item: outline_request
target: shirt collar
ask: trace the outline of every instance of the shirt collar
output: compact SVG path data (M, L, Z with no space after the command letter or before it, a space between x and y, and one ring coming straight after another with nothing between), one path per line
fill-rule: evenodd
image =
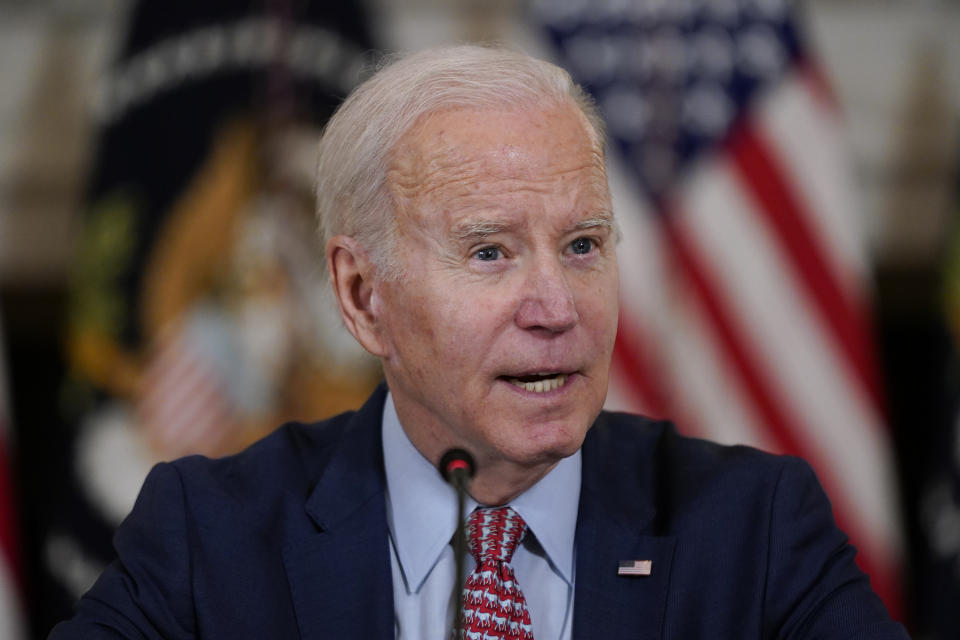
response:
M534 534L550 561L568 584L573 587L574 547L574 538L579 505L581 482L581 454L579 448L576 453L559 461L555 467L537 483L512 501L510 505L523 519Z
M399 421L392 399L388 392L383 410L382 433L387 489L388 526L408 591L417 593L451 539L456 527L456 496L453 488L444 481L437 470L411 443ZM573 550L581 480L581 455L579 449L575 454L562 460L541 480L510 503L535 535L550 561L568 584L573 585ZM466 507L468 513L479 505L468 495Z

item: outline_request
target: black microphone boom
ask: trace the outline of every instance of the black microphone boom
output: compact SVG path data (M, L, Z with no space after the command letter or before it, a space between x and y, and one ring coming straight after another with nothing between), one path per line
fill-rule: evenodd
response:
M455 572L455 579L451 596L451 601L454 613L454 630L453 638L459 639L463 628L462 609L460 605L464 581L464 560L466 552L465 517L465 502L469 487L469 483L475 472L475 463L470 453L462 449L454 449L445 451L438 466L441 474L456 490L458 507L457 514L457 524L454 536Z

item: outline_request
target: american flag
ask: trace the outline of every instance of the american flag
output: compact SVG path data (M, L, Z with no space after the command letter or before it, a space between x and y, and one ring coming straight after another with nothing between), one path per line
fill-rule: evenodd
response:
M4 326L0 322L0 638L15 640L26 637L24 625L24 611L20 586L22 577L17 538L18 523L14 507L10 448L5 361L5 355L2 340Z
M625 560L619 562L618 567L617 575L624 576L649 576L652 572L652 560Z
M147 439L162 456L170 458L196 453L211 455L219 453L239 423L232 402L226 391L224 376L210 345L216 344L219 333L216 327L207 327L204 336L182 322L174 322L159 335L148 356L137 410Z
M621 1L545 0L534 4L535 17L551 37L561 64L592 93L609 127L614 198L621 227L621 315L609 405L674 418L685 433L802 456L814 466L831 499L838 522L859 548L858 561L895 618L900 616L899 566L902 553L892 457L868 322L867 263L851 168L847 162L840 114L821 71L802 40L796 8L785 0L625 0Z

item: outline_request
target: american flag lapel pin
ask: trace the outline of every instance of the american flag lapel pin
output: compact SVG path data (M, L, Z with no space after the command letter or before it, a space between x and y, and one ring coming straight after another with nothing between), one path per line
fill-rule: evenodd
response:
M647 576L651 575L652 569L652 560L621 560L618 566L617 575L624 576Z

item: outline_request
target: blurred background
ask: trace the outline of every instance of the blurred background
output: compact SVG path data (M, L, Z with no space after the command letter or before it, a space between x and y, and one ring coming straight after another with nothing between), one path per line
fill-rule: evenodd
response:
M622 308L609 406L673 418L684 432L800 455L812 462L879 595L916 638L960 639L960 234L960 5L946 0L541 0L372 0L350 4L296 1L0 0L0 638L43 638L111 559L110 539L152 463L193 452L220 455L236 451L288 419L314 420L359 405L379 378L378 367L344 333L324 281L311 211L314 145L326 117L381 53L463 41L500 41L561 64L593 94L609 125L611 181L621 231Z

